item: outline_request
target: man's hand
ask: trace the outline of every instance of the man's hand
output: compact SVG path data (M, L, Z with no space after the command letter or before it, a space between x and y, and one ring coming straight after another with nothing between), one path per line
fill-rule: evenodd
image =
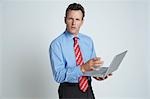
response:
M112 76L112 74L107 75L105 78L99 77L92 77L99 81L105 80L106 79L110 76Z
M102 61L100 57L96 57L92 59L91 59L85 63L86 64L81 65L81 71L84 72L94 70L102 65L103 65L104 62Z

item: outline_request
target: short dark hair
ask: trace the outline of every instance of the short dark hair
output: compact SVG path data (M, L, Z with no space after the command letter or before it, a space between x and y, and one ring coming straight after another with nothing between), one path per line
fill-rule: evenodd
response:
M67 17L68 11L71 10L81 10L83 16L82 19L82 21L85 15L85 11L82 5L78 3L73 3L69 5L66 10L65 17Z

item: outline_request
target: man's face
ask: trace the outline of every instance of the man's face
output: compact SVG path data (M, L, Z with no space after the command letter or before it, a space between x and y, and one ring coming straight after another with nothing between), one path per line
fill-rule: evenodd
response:
M65 18L66 27L67 31L73 34L73 35L77 35L79 32L80 28L83 23L82 16L83 18L83 15L81 11L79 10L69 10L67 16Z

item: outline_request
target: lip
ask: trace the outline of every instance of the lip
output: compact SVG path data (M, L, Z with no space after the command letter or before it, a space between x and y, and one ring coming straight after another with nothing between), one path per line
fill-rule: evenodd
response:
M76 29L76 27L71 27L71 29Z

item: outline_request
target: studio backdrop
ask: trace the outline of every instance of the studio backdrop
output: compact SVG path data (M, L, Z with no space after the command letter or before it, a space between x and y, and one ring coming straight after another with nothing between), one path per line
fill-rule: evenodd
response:
M77 2L81 3L85 8L85 20L80 32L89 36L93 39L96 52L96 55L100 57L104 60L104 66L108 66L115 55L123 51L128 50L128 51L118 70L114 72L112 77L103 81L97 81L92 78L92 84L96 99L149 99L150 89L150 66L148 62L150 58L150 39L150 30L149 26L150 18L150 4L148 0L1 0L0 3L0 93L1 99L58 99L58 92L57 92L59 84L55 82L53 76L49 59L49 46L52 40L56 38L59 35L64 32L65 28L64 17L66 8L70 3Z

